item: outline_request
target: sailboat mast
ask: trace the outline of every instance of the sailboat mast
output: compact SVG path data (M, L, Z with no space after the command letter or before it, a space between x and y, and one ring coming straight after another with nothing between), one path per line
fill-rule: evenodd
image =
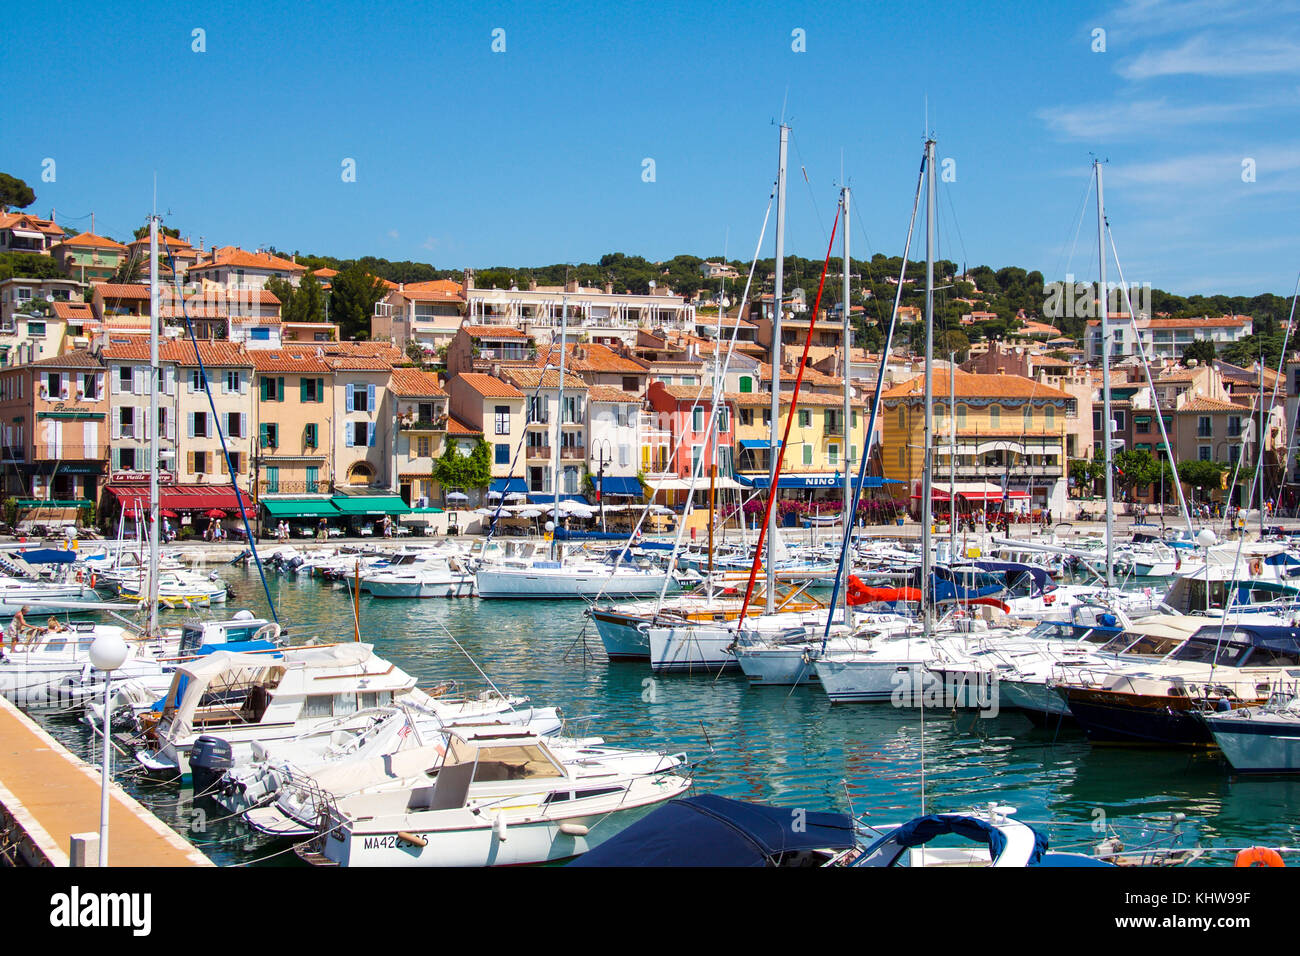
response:
M777 182L777 209L772 331L770 358L772 372L771 379L770 465L769 494L774 500L777 495L777 462L779 451L778 431L780 415L780 375L782 350L781 337L784 267L785 199L789 126L782 124L780 128L778 177ZM777 523L777 508L770 507L766 535L765 609L770 615L775 609L775 542Z
M1105 227L1102 166L1100 160L1094 160L1097 189L1097 202L1099 261L1100 265L1098 299L1100 315L1100 335L1102 347L1103 441L1105 476L1105 522L1106 582L1108 587L1113 586L1113 504L1114 500L1110 360L1111 347L1109 319L1109 296L1107 290L1106 272Z
M927 198L926 219L926 325L924 403L924 444L922 490L922 578L921 589L923 618L927 635L930 629L932 597L931 575L932 571L931 540L931 528L933 517L932 491L933 403L933 312L936 179L935 170L935 140L926 139Z
M843 370L843 449L842 462L844 470L842 518L845 532L846 552L843 558L847 568L851 572L851 563L852 493L851 451L852 447L851 412L851 297L850 210L851 192L849 187L843 186L841 196L844 226L843 236L842 345L844 351ZM844 623L851 629L851 610L848 598L848 588L846 584L841 589Z
M148 633L151 637L157 633L157 619L159 584L158 579L160 543L159 475L158 471L160 446L159 437L158 385L159 379L159 324L160 318L158 272L158 218L156 213L150 216L150 371L148 431L150 436L150 557L148 573Z
M560 527L560 493L561 461L564 431L564 393L565 359L567 328L567 296L563 296L561 306L561 329L558 392L557 399L557 446L555 452L555 466L553 480L554 505L552 521L554 525L551 546L551 556L554 561L559 553L558 534ZM542 371L544 383L545 367Z
M956 484L956 461L957 449L955 402L955 352L950 352L949 378L950 376L949 405L948 409L950 446L949 453L949 475L950 481L949 504L949 522L950 538L949 561L957 561Z

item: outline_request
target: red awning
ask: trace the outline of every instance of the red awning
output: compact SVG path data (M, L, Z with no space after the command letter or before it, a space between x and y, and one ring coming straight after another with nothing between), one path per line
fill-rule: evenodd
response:
M159 491L159 503L161 508L179 512L204 512L216 509L238 513L241 498L246 511L251 515L253 511L253 505L247 494L241 490L237 497L234 489L229 486L211 485L173 485L161 487ZM106 485L105 491L118 501L123 513L129 517L135 517L137 501L146 512L149 493L147 485Z

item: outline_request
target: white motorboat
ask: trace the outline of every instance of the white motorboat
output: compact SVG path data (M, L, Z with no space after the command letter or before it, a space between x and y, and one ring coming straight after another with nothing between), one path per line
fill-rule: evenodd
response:
M370 571L362 577L361 583L375 598L447 598L473 596L475 589L475 575L466 570L455 557L410 554L393 556L387 566Z
M492 866L542 863L574 857L621 829L646 808L675 797L690 787L690 780L671 769L652 773L633 773L596 762L566 765L541 738L529 733L496 733L464 737L454 732L433 784L343 798L327 809L317 849L303 853L307 860L345 866Z

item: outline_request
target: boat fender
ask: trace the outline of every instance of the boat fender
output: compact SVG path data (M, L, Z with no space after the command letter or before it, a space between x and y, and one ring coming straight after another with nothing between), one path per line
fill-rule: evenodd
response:
M1262 561L1258 558L1251 560L1250 567L1250 573L1257 576L1262 573Z
M396 836L401 840L412 845L419 847L425 847L428 843L427 839L417 834L406 831L399 831Z
M1256 846L1240 851L1234 859L1234 867L1253 867L1257 866L1284 867L1285 864L1281 856L1277 851L1270 848Z
M589 828L585 825L574 823L566 823L559 824L559 831L564 834L572 836L586 836L589 832Z
M504 842L507 838L507 824L503 814L498 814L495 818L493 824L493 833L497 840Z

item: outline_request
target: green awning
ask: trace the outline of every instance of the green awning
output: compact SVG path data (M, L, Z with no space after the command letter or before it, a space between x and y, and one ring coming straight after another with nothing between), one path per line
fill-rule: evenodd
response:
M439 507L426 507L422 508L410 508L410 513L417 514L436 514L445 513L443 508Z
M338 511L328 499L262 499L261 504L272 518L329 518L338 516Z
M36 416L37 418L73 420L103 420L107 415L102 412L78 411L39 411Z
M397 515L406 513L412 509L398 496L392 495L370 496L347 496L335 495L330 500L340 513L346 516Z
M92 506L92 502L86 499L56 499L50 500L25 498L23 499L15 499L15 505L20 508L35 508L39 507L62 508L87 508Z

